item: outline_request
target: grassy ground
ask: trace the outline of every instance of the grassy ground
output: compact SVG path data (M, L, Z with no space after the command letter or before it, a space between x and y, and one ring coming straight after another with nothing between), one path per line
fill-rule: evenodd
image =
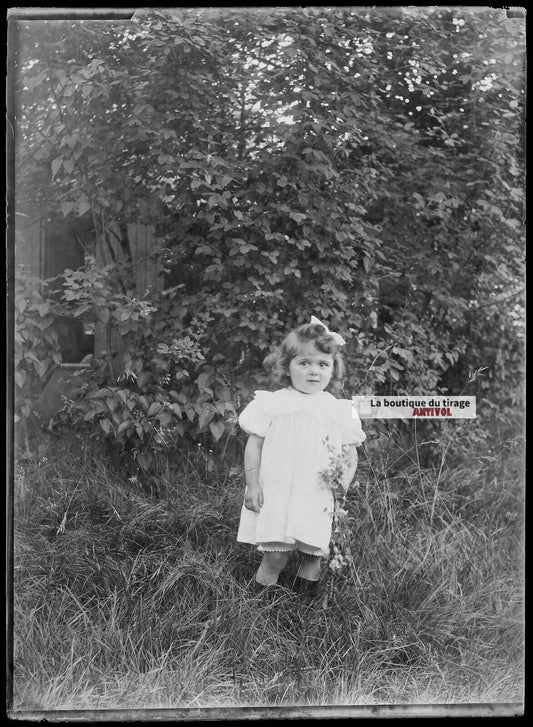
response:
M382 433L361 451L358 483L346 498L351 536L349 545L356 567L333 574L324 563L321 594L314 606L305 605L285 589L269 601L248 587L259 561L252 547L234 542L244 487L240 456L229 456L209 473L200 456L180 454L161 465L159 473L141 484L100 458L79 435L34 445L34 456L17 458L14 489L13 708L19 710L176 708L181 707L410 704L507 702L522 701L523 655L522 577L523 573L523 452L518 438L478 455L474 444L461 448L459 441L409 447ZM295 558L288 567L293 575L298 565Z

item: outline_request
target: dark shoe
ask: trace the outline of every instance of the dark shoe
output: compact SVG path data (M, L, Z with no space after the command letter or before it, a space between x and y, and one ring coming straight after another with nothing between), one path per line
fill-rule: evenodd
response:
M272 594L279 591L284 590L282 586L279 583L267 585L260 584L255 579L252 584L252 589L255 594L259 594L266 593Z
M254 582L253 588L254 596L263 604L274 604L278 599L287 590L276 584L268 585L264 585Z
M296 594L286 586L279 583L268 585L259 584L256 580L252 585L252 589L255 596L259 596L261 601L267 603L274 603L281 599L285 603L295 598Z
M306 599L312 599L318 595L319 581L313 581L303 578L299 576L296 576L293 586L293 590L297 593L302 596Z
M252 589L255 594L259 594L264 592L264 590L270 587L259 583L254 579L253 583L252 584Z
M282 571L279 575L277 585L281 586L282 588L291 590L292 585L292 581L294 580L294 576L289 575L288 571Z

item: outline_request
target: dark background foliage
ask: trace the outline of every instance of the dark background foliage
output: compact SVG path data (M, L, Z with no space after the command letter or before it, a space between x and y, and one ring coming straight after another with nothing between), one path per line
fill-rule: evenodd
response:
M112 364L98 361L78 421L99 422L103 431L141 444L169 427L176 436L221 441L234 425L235 412L261 383L261 361L287 330L315 314L348 339L346 394L476 393L485 425L512 426L523 383L524 28L501 10L488 8L309 8L149 10L130 21L64 21L16 24L16 202L89 220L101 260L112 221L121 231L121 260L108 259L109 273L99 279L93 268L64 279L66 315L94 312L97 321L122 342L121 357ZM148 291L142 311L132 298L128 222L153 224L163 245L160 257L164 291ZM484 367L484 376L466 390L473 371Z

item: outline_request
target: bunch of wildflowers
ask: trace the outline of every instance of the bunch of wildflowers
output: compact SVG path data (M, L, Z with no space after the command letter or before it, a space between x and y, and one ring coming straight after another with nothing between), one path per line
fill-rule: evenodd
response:
M347 566L353 574L355 571L350 546L350 531L348 521L348 512L345 508L345 497L349 484L348 479L348 472L351 465L350 453L346 451L336 452L326 437L325 444L330 456L329 465L319 473L324 486L331 490L333 497L333 514L331 552L329 567L333 574L337 574Z
M326 438L325 443L330 456L328 467L321 471L320 475L325 486L332 491L335 501L340 498L344 498L349 483L346 482L347 478L347 472L350 465L350 461L348 451L336 452L333 447L329 444L329 439Z

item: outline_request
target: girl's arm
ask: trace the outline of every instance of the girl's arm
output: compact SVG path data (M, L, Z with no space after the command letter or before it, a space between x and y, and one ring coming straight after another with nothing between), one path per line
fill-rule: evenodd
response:
M258 513L263 505L263 494L262 489L259 483L259 474L261 455L264 439L254 434L250 434L246 444L244 456L246 487L244 503L246 508Z

